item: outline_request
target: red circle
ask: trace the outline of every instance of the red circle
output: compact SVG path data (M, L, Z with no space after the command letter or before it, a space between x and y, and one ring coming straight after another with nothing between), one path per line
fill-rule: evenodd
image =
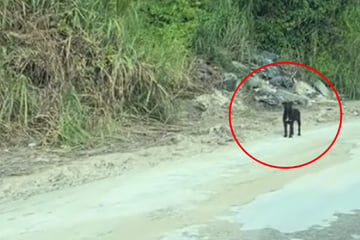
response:
M336 90L329 80L322 74L316 70L306 65L300 63L292 62L277 62L275 63L271 63L263 66L255 70L245 77L240 83L234 92L234 93L231 100L229 108L229 122L231 131L234 138L236 142L243 151L251 158L259 163L269 167L280 169L288 169L299 168L310 164L318 160L322 157L329 151L336 141L339 135L341 129L342 123L342 107L340 99L338 94ZM232 126L231 117L231 111L233 102L236 94L242 84L252 75L258 71L267 67L274 65L278 65L281 64L291 64L301 66L309 69L315 72L325 79L331 87L335 93L339 104L340 112L340 120L338 129L337 133L335 137L327 149L320 155L314 159L306 163L298 165L292 166L279 166L268 164L257 159L247 152L241 145L236 137Z

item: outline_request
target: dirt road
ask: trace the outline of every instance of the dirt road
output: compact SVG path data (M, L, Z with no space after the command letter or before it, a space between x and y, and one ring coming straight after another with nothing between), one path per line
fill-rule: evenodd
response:
M345 120L338 141L326 156L310 166L291 170L279 170L266 167L255 162L246 156L235 144L222 147L216 153L195 155L190 159L166 162L149 170L140 171L79 186L35 196L25 200L13 201L0 205L0 239L37 240L103 239L141 240L162 239L261 239L271 239L272 233L253 233L251 229L260 229L268 227L282 231L292 231L305 230L312 225L321 224L321 220L330 219L333 213L337 211L360 209L360 195L358 190L351 191L350 185L360 181L358 157L360 153L360 123L356 120ZM256 141L247 143L245 147L253 155L268 163L280 165L287 165L303 163L318 155L326 149L335 135L338 125L335 123L304 131L304 136L286 139L278 135L272 135ZM310 218L304 211L310 211L314 216Z

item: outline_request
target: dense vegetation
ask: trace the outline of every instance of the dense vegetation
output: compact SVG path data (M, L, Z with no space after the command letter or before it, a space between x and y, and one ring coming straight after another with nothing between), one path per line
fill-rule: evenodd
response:
M314 67L330 79L338 90L352 99L360 98L360 71L358 67L360 62L360 4L358 0L178 0L14 0L2 0L0 7L0 136L8 140L15 136L41 136L44 143L58 143L74 145L85 143L95 136L105 136L112 133L116 124L129 116L147 116L162 121L170 121L174 115L172 100L177 96L185 96L199 85L192 71L196 58L203 58L225 69L229 68L233 59L247 63L256 49L273 51L281 55L284 60L297 61Z

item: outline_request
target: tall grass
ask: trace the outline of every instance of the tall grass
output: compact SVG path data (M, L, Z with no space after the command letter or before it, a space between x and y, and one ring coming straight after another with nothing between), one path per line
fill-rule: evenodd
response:
M231 61L236 60L245 62L248 61L251 54L251 50L255 45L252 40L255 36L252 34L253 22L254 24L252 13L249 6L251 6L252 1L248 1L214 0L210 0L206 10L208 14L204 15L201 20L202 23L197 30L193 39L193 45L195 50L198 55L202 55L219 64L228 69L232 69Z
M144 115L164 122L170 119L172 94L188 84L187 71L188 50L179 42L173 39L164 37L146 24L145 17L139 14L140 2L128 0L102 0L88 1L82 0L66 1L26 0L0 2L0 43L2 52L0 56L0 131L0 136L16 136L16 133L35 132L40 136L43 143L76 145L88 142L96 135L106 135L111 129L107 126L114 126L113 122L122 119L121 115Z
M311 51L301 53L297 55L297 58L312 66L325 75L334 86L338 92L345 96L346 99L360 99L360 71L359 67L360 61L360 27L359 23L360 19L360 2L354 1L349 1L349 3L342 12L336 24L337 31L341 31L341 37L330 45L324 45L324 43L315 32L311 39L312 44Z
M359 23L360 21L360 2L357 1L347 7L345 11L343 12L340 27L344 29L344 33L342 41L336 46L335 51L331 51L334 61L333 62L334 67L331 73L329 72L330 76L334 76L335 86L343 92L350 99L360 99L360 27Z
M115 132L114 126L120 126L124 116L143 116L166 122L174 118L172 99L184 90L193 86L192 69L195 58L204 58L230 71L234 71L232 61L250 62L256 50L275 50L286 60L303 62L325 74L338 90L352 99L360 97L359 61L360 49L360 3L355 0L302 1L220 0L195 1L189 0L85 0L2 0L0 4L0 137L7 140L23 136L39 136L42 143L51 144L81 145Z
M258 48L272 51L276 51L281 54L283 60L296 61L309 65L321 72L329 79L338 91L349 99L359 99L360 87L359 62L360 40L360 2L355 0L339 1L334 0L318 1L266 1L254 0L252 12L254 21L253 26L254 35L253 40Z

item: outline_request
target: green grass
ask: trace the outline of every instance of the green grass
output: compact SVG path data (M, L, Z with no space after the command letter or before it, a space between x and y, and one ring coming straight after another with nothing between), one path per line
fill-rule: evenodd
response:
M75 146L87 143L92 136L86 131L86 124L88 123L88 119L90 115L81 102L77 93L74 89L67 89L63 96L63 104L59 122L58 136L60 141L65 145Z
M193 45L197 55L204 56L227 69L232 70L231 60L235 60L244 62L248 61L251 54L251 50L256 45L252 42L253 36L252 32L253 24L253 17L247 6L241 1L233 1L211 0L206 8L207 14L204 14L201 19L201 24L195 33L193 39ZM250 6L251 1L247 2Z
M169 121L172 108L171 103L172 95L188 84L188 67L190 54L184 43L173 36L178 30L171 25L157 29L149 27L144 13L140 14L141 4L135 1L99 1L34 1L17 0L0 2L1 27L2 31L0 40L3 46L0 64L3 71L0 76L1 93L0 100L2 107L0 113L1 135L16 134L17 126L23 126L21 132L35 131L44 137L43 143L74 145L84 144L92 138L92 134L99 135L107 135L109 128L125 114L147 116L162 121ZM96 126L95 122L102 122L101 126Z
M360 6L358 2L353 2L347 6L339 17L336 26L337 30L341 32L341 36L335 41L328 45L324 45L324 43L318 35L314 33L311 40L312 45L309 52L298 54L296 58L305 63L310 65L325 75L338 91L348 99L360 99L360 74L358 66L359 66L360 42L360 26L359 22L360 18Z

